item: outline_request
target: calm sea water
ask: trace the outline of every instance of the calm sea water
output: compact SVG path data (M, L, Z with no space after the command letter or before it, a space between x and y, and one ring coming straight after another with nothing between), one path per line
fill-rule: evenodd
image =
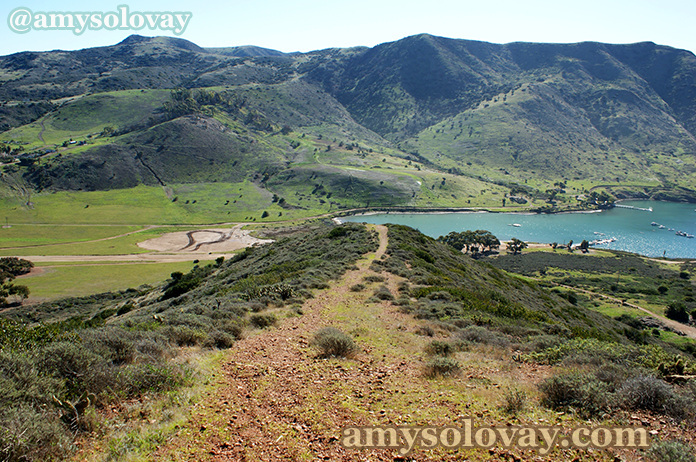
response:
M378 224L391 223L406 225L417 229L429 236L436 237L455 231L483 229L489 230L501 240L508 240L514 237L530 242L549 243L556 242L560 244L570 242L579 243L584 240L616 239L609 243L596 245L597 248L607 248L626 251L653 257L696 258L696 238L691 239L675 235L677 230L696 236L696 205L690 204L649 201L623 201L620 205L638 208L627 208L617 207L611 210L592 213L534 214L472 212L468 213L419 213L415 214L397 213L353 216L344 218L343 221L365 222ZM653 222L663 225L664 229L650 225ZM653 208L652 212L637 209Z

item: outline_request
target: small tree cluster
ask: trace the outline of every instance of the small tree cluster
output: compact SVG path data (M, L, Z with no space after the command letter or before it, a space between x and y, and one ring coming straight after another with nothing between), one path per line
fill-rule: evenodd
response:
M486 249L490 251L499 248L500 242L497 237L487 230L476 230L474 231L469 230L462 232L451 232L447 235L438 237L437 241L451 246L458 250L475 254Z

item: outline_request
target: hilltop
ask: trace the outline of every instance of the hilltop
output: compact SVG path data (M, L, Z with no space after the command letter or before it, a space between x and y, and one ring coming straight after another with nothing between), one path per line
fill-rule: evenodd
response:
M614 197L642 197L696 201L694 178L696 146L696 57L690 52L650 43L616 45L588 42L574 44L492 43L442 38L425 34L375 46L287 54L257 47L203 48L182 39L132 36L117 45L76 51L26 52L0 57L1 144L20 162L4 166L2 179L8 194L17 197L18 184L35 192L108 190L148 186L165 186L164 194L172 200L184 184L214 185L218 195L250 183L266 198L245 210L256 215L283 200L283 207L274 211L296 216L365 206L432 207L500 207L506 197L506 207L559 208L586 207L590 193L604 191Z

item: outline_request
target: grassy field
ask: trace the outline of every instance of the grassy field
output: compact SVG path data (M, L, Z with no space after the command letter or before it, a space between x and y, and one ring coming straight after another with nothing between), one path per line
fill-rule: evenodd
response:
M65 244L109 238L124 234L136 232L145 228L138 226L82 226L65 224L59 226L53 225L16 225L0 228L0 249L44 246L54 244Z
M191 262L164 263L130 263L55 265L37 265L40 274L21 277L17 282L30 288L30 300L40 301L69 297L76 297L137 287L147 284L151 285L159 283L167 279L171 273L176 271L187 272L195 265Z
M81 242L72 242L15 248L0 248L0 256L43 255L47 256L66 255L123 255L144 253L151 252L136 245L140 242L157 237L167 233L185 231L197 228L189 226L179 227L156 227L125 235L116 235L112 238ZM70 235L61 233L56 239L70 239ZM54 227L55 230L62 231L60 227Z
M16 224L118 224L131 225L202 224L242 221L261 221L263 212L267 210L270 215L265 221L278 220L278 211L288 218L297 218L309 215L319 210L284 210L272 202L272 194L249 181L239 183L216 183L188 185L171 185L166 190L160 187L140 186L133 188L108 191L42 193L31 196L31 207L27 206L25 199L6 193L0 200L0 207L4 212L3 223Z

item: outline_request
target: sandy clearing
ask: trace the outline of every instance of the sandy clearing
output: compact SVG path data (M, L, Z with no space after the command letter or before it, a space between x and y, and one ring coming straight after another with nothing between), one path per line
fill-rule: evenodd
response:
M249 231L242 229L243 225L238 225L231 228L212 228L170 233L138 243L139 248L161 252L184 252L188 253L229 252L242 249L254 245L258 245L273 242L269 240L259 239L251 236Z
M129 262L133 263L150 262L156 262L163 263L188 261L192 259L205 260L213 260L219 257L231 257L235 251L248 247L273 242L272 240L253 238L248 231L241 228L245 225L237 225L231 228L210 228L170 233L138 243L139 247L153 251L139 254L111 255L23 255L22 258L38 263L75 262Z

